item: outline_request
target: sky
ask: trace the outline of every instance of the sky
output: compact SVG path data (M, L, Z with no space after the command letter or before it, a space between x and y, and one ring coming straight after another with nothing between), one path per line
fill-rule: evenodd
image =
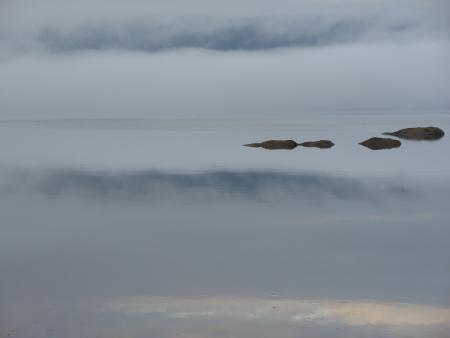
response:
M448 3L440 0L385 1L381 0L355 1L350 0L298 1L140 1L50 1L2 0L0 4L0 119L176 117L270 117L282 115L296 116L306 112L382 110L446 110L450 108L450 68Z

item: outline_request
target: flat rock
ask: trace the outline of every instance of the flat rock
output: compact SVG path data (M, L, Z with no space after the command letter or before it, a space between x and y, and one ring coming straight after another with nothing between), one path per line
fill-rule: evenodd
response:
M401 146L401 142L400 141L395 139L385 138L374 137L364 141L359 143L359 144L364 146L370 149L375 150L388 149L397 148Z
M272 150L285 149L290 150L296 148L298 145L298 143L292 140L268 140L260 143L256 143L246 144L243 146L251 147L269 149L267 150Z
M382 134L387 135L395 136L399 138L410 140L437 140L443 137L445 134L443 130L439 128L435 127L417 127L413 128L409 128L401 129L397 131L393 132L386 132Z
M317 141L310 141L301 143L298 145L305 147L312 147L324 149L333 147L334 145L334 143L332 141L328 140L321 140Z

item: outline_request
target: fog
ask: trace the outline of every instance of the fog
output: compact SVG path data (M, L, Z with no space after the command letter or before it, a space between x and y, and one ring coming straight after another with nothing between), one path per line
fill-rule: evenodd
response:
M177 0L167 1L156 0L110 1L101 0L72 2L68 1L43 0L39 1L21 0L15 1L3 0L0 4L0 52L29 53L33 51L62 52L93 50L131 50L151 52L177 48L199 48L223 51L242 50L261 50L286 47L304 47L387 41L402 42L406 41L449 40L450 22L446 14L449 6L445 0L430 0L396 1L374 0L361 2L351 0L329 1L297 1L285 0L276 2L248 0L242 1L207 1L201 0L181 1Z
M220 53L195 50L150 54L143 53L113 52L102 53L94 52L72 55L38 55L11 59L0 62L0 89L1 115L3 119L27 118L146 117L255 117L293 115L312 111L365 110L445 109L450 107L448 92L450 84L450 67L447 61L447 46L437 42L426 42L413 44L354 45L313 49L299 49L252 53Z
M416 18L392 18L363 16L330 18L313 15L309 16L272 16L241 18L203 17L184 17L165 21L154 17L121 21L94 21L73 26L69 25L48 25L36 27L37 31L17 33L11 32L4 35L4 43L23 51L33 48L53 52L64 52L90 50L106 50L110 49L155 52L162 50L181 48L198 48L222 51L244 50L255 51L286 47L310 47L359 42L394 41L398 42L434 38L445 39L446 26L432 21L418 22Z
M0 39L3 49L11 48L24 52L40 49L56 52L99 49L115 49L138 50L151 52L176 48L201 48L217 50L259 50L283 47L303 47L374 41L408 41L436 39L447 40L450 24L445 11L450 6L443 0L386 1L382 0L359 2L350 0L330 1L253 1L159 1L107 1L101 0L76 2L44 0L38 1L2 1L2 22L0 28ZM402 5L402 11L394 10Z
M0 33L0 118L119 117L193 117L262 116L290 114L300 114L305 111L446 109L450 107L448 92L450 81L449 25L445 1L415 1L403 2L371 1L363 4L352 1L257 2L165 2L161 1L107 2L97 0L73 4L66 1L15 2L3 0ZM393 10L402 5L402 11Z
M450 6L448 0L232 0L228 1L204 0L0 0L0 337L24 338L263 337L412 338L448 338L450 327L449 211L450 183L449 131L450 127ZM439 126L447 135L435 142L403 140L399 149L373 151L357 143L385 132L413 126ZM330 149L302 148L278 152L241 146L269 139L292 139L298 142L328 139L336 144Z

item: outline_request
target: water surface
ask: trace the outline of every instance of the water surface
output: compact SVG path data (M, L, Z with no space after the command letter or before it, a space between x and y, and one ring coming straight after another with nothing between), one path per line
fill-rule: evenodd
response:
M0 245L0 336L31 337L299 337L447 337L450 333L450 250L448 245L450 236L450 159L447 155L450 143L448 136L436 142L403 141L399 149L374 152L357 144L361 140L403 127L436 125L450 131L450 113L392 112L383 114L366 112L362 114L341 113L307 114L299 118L266 119L104 120L29 120L0 122L0 211L2 215ZM328 138L337 144L329 150L297 148L291 151L271 151L242 147L242 144L273 138L309 141Z

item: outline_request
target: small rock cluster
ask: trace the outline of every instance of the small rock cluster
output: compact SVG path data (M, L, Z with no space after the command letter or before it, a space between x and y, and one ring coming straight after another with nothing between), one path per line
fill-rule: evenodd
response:
M333 141L327 140L309 141L301 143L291 140L269 140L259 143L253 143L243 145L249 147L262 148L270 150L280 150L278 149L292 150L298 146L319 148L320 149L325 149L333 147L334 145ZM430 141L437 140L443 137L445 134L442 129L435 127L417 127L413 128L407 128L392 132L386 132L382 135L388 135L407 140L425 140ZM401 141L390 138L373 137L359 143L360 144L372 150L389 149L401 147Z
M422 140L433 141L442 138L445 134L443 130L439 128L435 127L417 127L413 128L407 128L398 130L394 132L386 132L382 135L388 135L397 137L402 139L411 140ZM368 148L373 150L388 149L397 148L401 146L401 142L399 140L388 138L384 138L374 137L360 143L358 143Z
M290 150L296 148L297 146L310 147L320 148L322 149L334 147L334 143L328 140L311 141L300 143L300 144L292 140L269 140L260 143L256 143L246 144L244 146L259 148L262 148L270 150L276 150L283 149Z

